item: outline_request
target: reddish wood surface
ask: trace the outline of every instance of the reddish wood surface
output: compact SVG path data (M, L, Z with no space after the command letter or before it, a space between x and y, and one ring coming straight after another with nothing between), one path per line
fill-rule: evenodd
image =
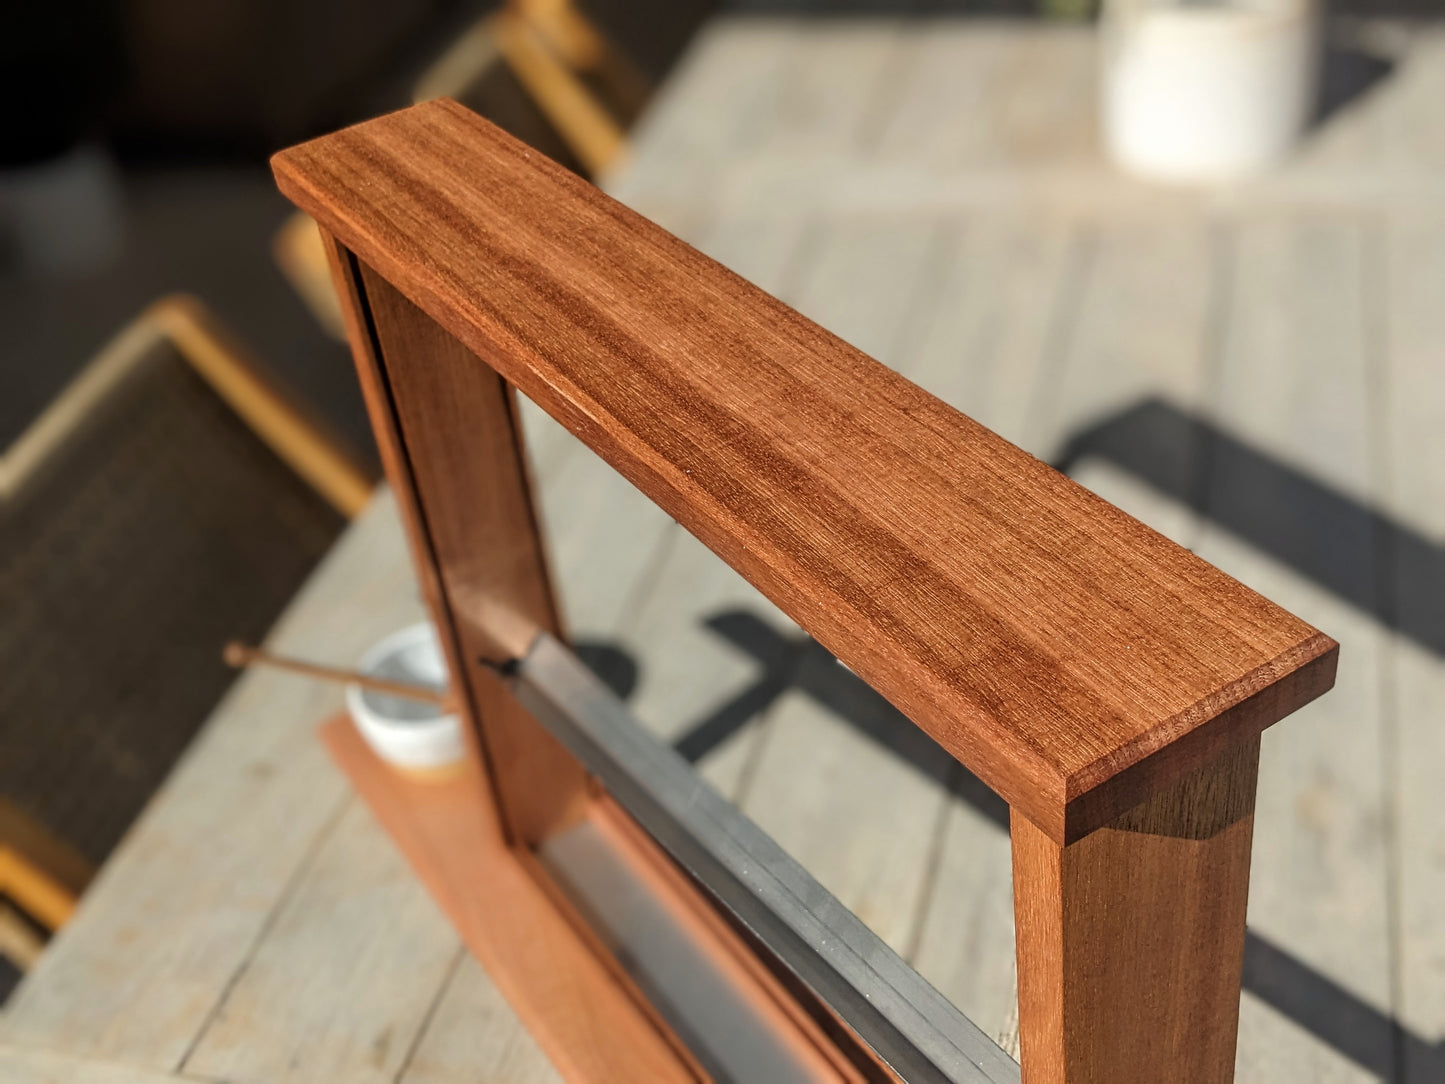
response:
M537 523L513 392L498 374L482 365L456 340L366 267L361 266L365 301L381 354L387 388L434 560L439 568L447 607L458 639L460 668L454 671L465 686L508 823L523 843L534 844L578 816L586 796L586 776L579 763L507 693L495 667L524 653L539 630L561 635L561 623Z
M1335 642L823 330L453 102L437 100L284 151L272 161L281 188L360 258L480 358L448 365L446 380L463 386L491 367L535 400L718 553L1056 842L1076 839L1323 692L1333 683Z
M532 845L579 816L587 795L586 773L564 749L514 701L491 665L515 657L541 628L560 635L561 625L538 531L513 394L501 379L383 281L356 264L327 237L351 334L354 356L387 476L398 498L425 594L444 646L463 707L503 805L505 823L516 840Z
M1012 822L1021 1048L1024 1084L1151 1084L1163 1080L1224 1084L1233 1079L1259 739L1255 736L1085 839L1062 847L1025 818L1015 815Z

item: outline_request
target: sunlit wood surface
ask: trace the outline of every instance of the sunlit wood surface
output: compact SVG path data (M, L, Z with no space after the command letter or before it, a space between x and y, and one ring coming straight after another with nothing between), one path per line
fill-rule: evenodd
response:
M1093 36L1086 30L1038 24L718 20L703 33L653 105L609 191L1033 454L1056 461L1080 434L1118 438L1074 459L1074 477L1342 641L1337 690L1263 737L1238 1079L1431 1082L1445 1075L1445 529L1445 30L1369 24L1357 44L1397 58L1393 69L1330 116L1288 166L1256 183L1211 192L1156 188L1117 176L1096 150ZM324 1080L421 1082L552 1079L550 1068L318 747L311 728L340 705L334 692L282 674L244 676L0 1019L0 1079L21 1081ZM577 639L621 649L638 664L631 704L647 725L700 758L700 769L987 1030L1008 1037L1014 990L1008 839L996 804L814 650L737 576L536 410L526 416L569 625ZM272 648L341 664L420 612L392 508L384 496L352 529L276 629ZM1230 453L1196 457L1183 490L1157 485L1159 454L1128 419L1213 425ZM1231 490L1239 462L1272 470L1264 493ZM1328 547L1316 561L1299 539Z

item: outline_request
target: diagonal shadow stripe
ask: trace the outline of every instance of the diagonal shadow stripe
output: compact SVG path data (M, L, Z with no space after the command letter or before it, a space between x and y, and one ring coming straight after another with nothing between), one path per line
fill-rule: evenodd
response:
M804 692L884 748L910 762L920 771L964 798L1002 828L1008 829L1008 804L962 766L924 732L910 723L896 708L808 636L783 636L748 610L728 610L705 619L704 626L763 666L761 677L692 726L673 746L692 763L698 762L790 688Z
M734 609L708 617L703 625L762 666L761 677L694 725L674 745L690 762L697 762L791 688L807 694L890 753L903 758L974 807L1001 830L1008 831L1009 806L882 697L809 637L783 635L752 613ZM1251 929L1246 938L1242 987L1356 1064L1384 1080L1445 1081L1445 1041L1433 1045Z
M1086 429L1069 440L1055 466L1066 473L1084 458L1098 458L1118 466L1162 493L1182 503L1434 653L1445 657L1445 549L1413 530L1235 438L1209 422L1158 399L1147 399Z
M1243 987L1292 1021L1311 1032L1358 1065L1384 1080L1445 1081L1445 1042L1430 1044L1395 1021L1252 930L1247 932L1244 958Z

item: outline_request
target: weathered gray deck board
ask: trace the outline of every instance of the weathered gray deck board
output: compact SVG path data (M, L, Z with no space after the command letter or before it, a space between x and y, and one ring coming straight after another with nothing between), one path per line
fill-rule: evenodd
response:
M1394 840L1396 927L1394 945L1399 988L1398 1017L1411 1037L1404 1047L1405 1082L1419 1084L1445 1076L1445 846L1445 789L1441 785L1445 746L1445 635L1437 636L1433 648L1398 633L1392 637L1393 695L1385 704L1394 724L1387 774ZM1445 610L1445 378L1445 213L1435 213L1390 219L1385 240L1383 287L1389 367L1382 379L1383 455L1390 469L1386 508L1403 524L1421 533L1428 548L1420 566L1399 563L1386 583L1397 615ZM1445 633L1445 623L1437 617L1435 628Z
M1381 114L1384 127L1383 147L1388 167L1422 173L1436 183L1445 176L1445 120L1438 106L1445 93L1445 27L1435 22L1426 24L1408 24L1392 28L1401 39L1409 62L1400 65L1391 85L1372 105Z
M1339 678L1332 694L1266 734L1262 747L1248 918L1252 930L1323 978L1324 983L1294 990L1319 1027L1328 1028L1341 1003L1324 989L1330 983L1386 1017L1390 1014L1388 916L1381 769L1380 679L1382 642L1371 622L1282 567L1221 533L1210 533L1199 550L1204 557L1307 619L1330 629L1350 651L1342 651ZM1323 1037L1301 1027L1249 992L1243 997L1237 1078L1242 1084L1286 1079L1337 1082L1383 1079L1344 1056ZM1392 1058L1387 1035L1362 1035L1370 1061L1389 1070Z
M1056 355L1044 377L1024 446L1045 459L1056 458L1072 435L1150 397L1161 397L1184 411L1199 408L1206 392L1218 267L1213 231L1207 219L1197 213L1180 216L1148 216L1092 223L1077 230L1067 284L1051 317ZM1175 501L1159 497L1113 467L1085 460L1073 474L1079 481L1183 545L1193 543L1195 517Z
M512 1084L560 1084L561 1077L526 1030L521 1027L510 1007L475 958L459 948L455 971L438 994L437 1004L399 1080L399 1084L473 1084L478 1080Z
M236 1081L283 1081L332 1080L391 1082L399 1073L435 993L441 985L459 948L457 936L364 805L352 800L333 833L282 906L183 1067L200 1075Z
M138 1069L127 1065L41 1050L0 1047L0 1079L9 1084L173 1084L177 1081L188 1081L194 1084L213 1084L204 1078Z
M1383 768L1384 730L1381 707L1385 638L1373 620L1218 530L1210 529L1200 549L1203 556L1336 636L1343 644L1339 678L1333 693L1266 734L1262 752L1249 918L1254 931L1387 1016L1392 1010ZM1235 230L1231 314L1214 409L1233 431L1284 462L1301 465L1346 493L1369 500L1374 471L1364 296L1364 227L1353 217L1287 215L1243 222ZM1288 1072L1312 1080L1369 1080L1372 1074L1246 996L1240 1048L1240 1079L1267 1080ZM1300 524L1300 529L1332 532L1332 546L1363 545L1352 557L1362 570L1372 565L1371 539L1355 537L1335 524ZM1387 1068L1394 1054L1387 1048L1370 1052Z
M797 638L798 630L758 592L695 539L680 530L634 619L619 629L619 644L641 662L639 684L629 704L641 723L662 739L680 746L688 756L696 756L700 773L723 795L735 801L756 759L759 726L770 703L767 662L726 636L724 622L774 638Z
M929 310L912 320L896 366L920 386L1014 442L1024 441L1027 420L1050 347L1051 318L1063 290L1069 288L1073 231L1066 222L1050 218L1026 220L1014 213L1001 216L974 215L940 220L926 280L920 285L920 294L933 296Z
M541 481L542 520L549 534L553 569L560 582L561 604L567 629L577 639L608 637L626 612L640 581L651 574L674 523L668 516L585 447L578 447L555 474Z
M749 146L761 155L830 154L846 149L867 146L881 121L891 83L897 79L911 43L900 21L836 19L801 24L808 46L790 50L778 73L767 108L759 111L745 135Z
M908 130L913 145L887 147L941 166L1019 166L1085 163L1097 160L1095 132L1095 56L1092 48L1079 48L1090 37L1082 27L1068 23L1032 27L1018 22L985 22L979 29L955 20L940 20L931 33L918 34L904 70L924 77L906 84L893 111L889 135L896 138ZM975 116L987 118L982 124L972 121ZM970 71L975 62L983 72Z
M1007 830L969 802L954 796L949 802L936 852L936 865L928 871L932 883L924 902L910 963L982 1029L1016 1057L1016 980L1010 843Z

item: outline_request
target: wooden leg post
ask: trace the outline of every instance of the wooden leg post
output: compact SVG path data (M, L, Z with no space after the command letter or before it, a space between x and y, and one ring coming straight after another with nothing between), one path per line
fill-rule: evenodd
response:
M1164 1080L1203 1084L1227 1083L1233 1079L1259 739L1255 737L1084 838L1063 847L1015 811L1011 821L1016 914L1021 1053L1024 1084L1152 1084Z
M383 278L359 263L323 232L380 452L410 536L422 583L469 720L493 778L511 842L532 846L581 817L588 794L583 768L507 694L494 667L523 654L539 631L563 634L539 528L514 394L502 378L420 311Z

